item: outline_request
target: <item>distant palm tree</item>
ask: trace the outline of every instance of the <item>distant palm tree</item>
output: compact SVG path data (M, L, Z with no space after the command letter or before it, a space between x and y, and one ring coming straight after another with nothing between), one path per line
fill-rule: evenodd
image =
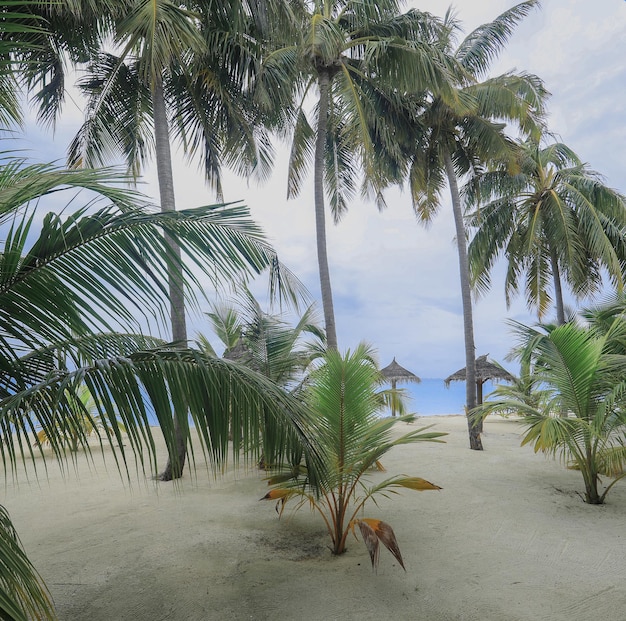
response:
M223 356L232 357L237 349L240 353L234 359L253 369L284 388L291 389L301 382L305 371L313 359L321 355L323 351L325 334L316 322L313 306L307 308L294 326L278 315L264 312L256 299L244 288L244 293L238 297L238 305L215 304L208 314L214 330L226 348ZM309 343L302 341L307 335L314 338L314 342Z
M521 143L517 157L518 171L513 175L503 168L479 175L469 194L469 199L478 209L469 222L478 229L469 249L473 280L479 290L484 291L490 286L490 272L499 256L504 255L508 263L505 287L507 304L513 295L523 288L528 306L536 309L541 319L553 301L556 305L557 323L566 323L562 284L567 284L574 295L580 298L599 291L603 285L603 270L617 290L622 291L626 269L626 205L624 197L604 184L603 179L582 162L570 148L558 142L542 146L535 139ZM551 279L553 295L549 294Z
M376 99L369 94L379 86L410 91L445 88L448 78L447 67L432 44L440 25L431 15L412 10L401 15L398 0L332 0L324 3L317 0L306 3L300 24L286 34L283 46L271 52L265 60L264 75L267 81L281 84L274 89L276 99L284 93L295 93L298 97L292 112L284 112L289 121L295 119L289 169L288 197L296 196L301 192L306 170L313 163L316 239L321 293L328 348L337 350L337 336L326 239L325 193L330 199L330 207L335 221L339 220L347 208L347 202L354 194L358 170L363 171L367 184L377 187L373 164L377 147L373 133L374 126L385 122L385 115L376 109ZM317 90L314 122L309 120L306 110L315 86ZM391 144L394 140L391 133L378 132L375 139ZM277 105L286 105L283 98Z
M439 42L442 51L453 59L462 71L456 86L456 101L451 102L437 95L420 99L409 98L407 102L409 119L413 116L413 131L405 135L409 166L409 179L414 209L419 219L426 223L430 222L439 209L443 188L449 186L456 232L463 312L466 367L466 407L468 414L476 405L475 376L475 350L469 266L467 254L467 236L458 179L496 158L510 158L513 143L505 131L504 121L511 122L524 132L536 132L542 111L542 101L545 93L542 84L534 75L508 73L494 78L484 79L491 62L501 50L518 23L538 4L537 0L529 0L509 9L492 22L482 25L472 32L454 49L455 35L460 26L449 12L444 21L446 28ZM482 451L480 421L474 425L468 417L470 448Z
M244 288L234 305L215 304L208 314L214 330L226 347L223 356L258 373L298 398L307 380L307 372L313 360L323 355L325 334L317 324L313 307L308 307L294 326L280 316L264 312L255 298ZM298 442L287 447L277 433L264 434L261 467L266 468L277 461L279 455L286 449L291 456L290 462L297 465L302 459L302 448ZM207 338L202 337L200 346L213 353ZM313 341L307 341L305 337L312 337Z

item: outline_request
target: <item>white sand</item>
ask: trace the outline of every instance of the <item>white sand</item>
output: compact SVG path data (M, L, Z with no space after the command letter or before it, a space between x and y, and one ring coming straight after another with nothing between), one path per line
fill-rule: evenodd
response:
M267 489L260 472L239 471L215 482L200 466L195 479L187 475L181 487L149 481L134 482L131 490L120 478L111 460L107 472L100 463L95 473L86 468L62 478L51 459L49 481L8 483L2 502L8 508L29 555L49 585L62 621L347 620L492 621L623 621L626 617L626 482L616 485L604 507L587 506L576 493L582 490L582 476L519 445L520 428L514 421L488 419L483 453L468 450L465 418L453 416L420 419L412 427L435 422L437 430L450 432L445 445L427 443L397 447L383 460L389 475L402 473L426 478L444 488L438 492L405 492L368 509L364 515L383 519L393 526L407 567L406 574L386 550L382 550L378 573L372 571L365 546L351 538L348 552L340 557L331 556L322 522L306 508L278 521L273 502L258 502Z

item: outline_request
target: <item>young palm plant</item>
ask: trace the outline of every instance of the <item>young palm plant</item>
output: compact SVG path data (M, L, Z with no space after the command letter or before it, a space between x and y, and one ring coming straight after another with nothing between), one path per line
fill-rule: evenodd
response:
M401 475L368 484L368 474L375 469L382 456L396 445L426 441L437 441L446 434L426 431L428 427L420 428L394 439L391 433L392 427L405 417L380 419L377 414L380 410L380 402L376 390L382 380L368 347L360 344L353 353L348 351L344 357L335 350L329 350L323 360L323 364L312 373L305 395L305 401L310 412L308 421L309 433L317 439L323 462L315 477L305 476L304 480L295 479L285 483L285 476L279 474L269 481L275 486L263 499L277 500L277 509L281 514L288 500L295 500L297 509L309 503L322 517L332 541L332 553L339 554L345 553L347 536L358 526L369 551L373 567L378 563L379 540L385 545L404 568L403 560L393 531L390 525L380 520L365 517L361 514L366 503L378 495L387 495L399 489L436 490L441 488L421 478Z
M542 387L546 398L534 403L523 394L485 403L478 412L483 417L492 412L517 412L526 428L521 445L532 444L535 451L561 457L565 463L581 472L585 487L585 501L591 504L602 504L615 483L626 475L626 446L624 442L624 432L626 428L626 355L614 352L613 342L624 342L626 323L620 316L604 334L598 335L595 331L572 324L548 327L539 330L517 325L517 329L533 362L533 376ZM613 479L603 490L600 486L602 476Z

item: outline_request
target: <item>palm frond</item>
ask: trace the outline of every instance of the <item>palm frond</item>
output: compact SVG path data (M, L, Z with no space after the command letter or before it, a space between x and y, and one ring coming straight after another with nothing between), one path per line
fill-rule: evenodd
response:
M456 56L463 66L473 75L480 77L484 75L492 61L497 57L509 39L518 23L529 14L532 9L539 6L539 0L528 0L517 5L506 11L491 22L480 26L470 33L459 46L456 52Z
M26 555L20 543L16 532L5 508L0 505L0 616L4 619L10 619L14 621L27 621L31 619L43 619L53 621L57 619L50 595L37 572Z

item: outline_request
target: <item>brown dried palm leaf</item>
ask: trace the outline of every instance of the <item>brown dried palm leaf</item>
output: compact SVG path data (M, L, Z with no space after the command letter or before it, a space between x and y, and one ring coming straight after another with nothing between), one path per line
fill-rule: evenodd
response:
M406 571L398 544L392 528L389 524L380 520L368 518L354 520L354 524L358 524L360 530L365 544L369 552L373 569L376 569L379 561L379 542L380 540L396 559L402 568Z

